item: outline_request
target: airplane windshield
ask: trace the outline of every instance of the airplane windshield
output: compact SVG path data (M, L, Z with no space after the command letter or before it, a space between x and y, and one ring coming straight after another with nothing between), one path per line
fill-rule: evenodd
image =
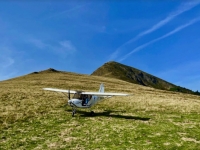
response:
M90 100L92 96L90 95L86 95L78 93L75 93L73 97L73 99L77 99L82 100L86 99Z
M81 99L81 94L77 93L75 93L73 97L73 99Z

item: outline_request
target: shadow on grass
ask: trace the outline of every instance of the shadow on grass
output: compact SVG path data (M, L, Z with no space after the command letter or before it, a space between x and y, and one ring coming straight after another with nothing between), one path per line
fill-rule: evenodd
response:
M89 112L79 110L78 109L76 113L80 114L80 117L100 117L98 116L109 117L117 118L128 119L137 120L146 121L150 120L150 118L146 118L135 116L120 115L118 114L110 114L113 113L121 112L121 113L126 111L115 111L107 110L103 112L95 112L94 115L90 115L92 114ZM69 109L68 112L71 112Z

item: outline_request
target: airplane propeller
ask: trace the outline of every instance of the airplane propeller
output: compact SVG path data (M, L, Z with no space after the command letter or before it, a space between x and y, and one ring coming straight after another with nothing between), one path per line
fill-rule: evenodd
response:
M68 97L70 101L70 88L68 91Z

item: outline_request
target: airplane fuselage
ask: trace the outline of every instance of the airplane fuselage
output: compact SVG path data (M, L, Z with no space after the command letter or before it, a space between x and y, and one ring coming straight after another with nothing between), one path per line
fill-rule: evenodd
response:
M68 99L68 104L72 107L85 108L89 108L98 102L100 99L98 96L92 96L91 99L85 100L81 99L73 98L69 100Z
M90 105L84 105L82 104L82 100L78 99L72 99L68 101L68 104L72 107L86 108L90 107L88 106Z

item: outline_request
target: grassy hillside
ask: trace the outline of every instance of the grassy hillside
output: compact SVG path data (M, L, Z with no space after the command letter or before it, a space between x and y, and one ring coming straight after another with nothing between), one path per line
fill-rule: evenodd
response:
M119 80L110 78L77 74L57 71L52 69L42 72L37 72L17 78L0 82L0 149L92 149L192 149L200 149L200 124L199 119L200 109L200 97L198 96L154 89L149 87L142 86ZM100 83L104 83L106 92L120 92L132 94L126 97L113 97L98 104L93 108L96 114L93 118L89 114L89 110L80 109L72 119L71 114L71 108L65 105L67 101L62 94L42 90L42 88L47 87L82 90L97 91L99 87Z
M92 73L92 75L108 77L119 79L132 83L139 84L145 86L153 87L158 89L169 90L179 92L194 94L198 95L198 93L194 93L194 92L188 89L180 87L168 82L163 80L159 78L142 71L132 67L128 66L112 61L107 63L106 63L102 66Z

